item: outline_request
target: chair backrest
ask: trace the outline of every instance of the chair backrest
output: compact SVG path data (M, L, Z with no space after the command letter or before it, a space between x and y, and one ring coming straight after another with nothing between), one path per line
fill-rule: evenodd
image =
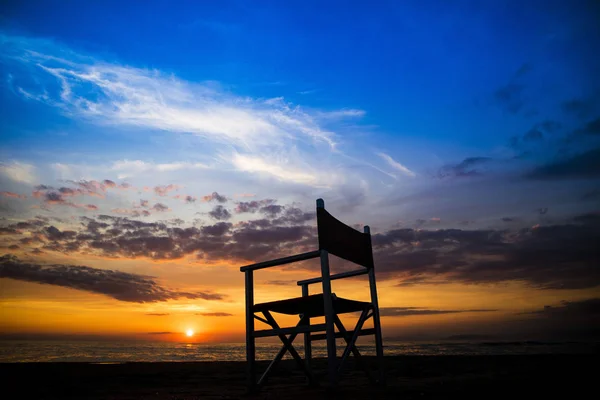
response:
M360 232L338 220L325 210L323 201L320 198L317 202L317 220L318 230L319 250L325 250L332 254L370 269L374 267L371 237L367 226L365 234Z

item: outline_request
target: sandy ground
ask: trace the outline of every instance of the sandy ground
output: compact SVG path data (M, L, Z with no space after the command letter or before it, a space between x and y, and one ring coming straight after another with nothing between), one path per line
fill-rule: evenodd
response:
M245 383L245 363L235 362L152 363L103 364L71 363L42 363L0 364L3 399L169 399L173 400L204 399L338 399L422 399L471 398L475 399L506 398L594 398L599 386L597 365L598 355L544 355L508 356L410 356L386 357L387 386L380 388L370 386L361 370L353 370L350 364L336 392L323 387L308 387L302 374L291 360L283 361L264 389L259 394L247 395ZM324 360L315 360L315 369L318 376L324 380ZM259 363L260 372L266 367L266 363Z

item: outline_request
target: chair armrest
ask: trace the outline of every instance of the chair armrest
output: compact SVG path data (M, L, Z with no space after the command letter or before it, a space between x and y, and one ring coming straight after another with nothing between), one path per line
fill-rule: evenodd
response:
M253 264L241 267L240 270L242 272L252 271L286 264L305 260L315 258L320 256L321 252L320 250L317 250L309 252L291 256L268 261Z
M330 276L330 280L334 280L339 279L367 274L369 273L369 269L365 268L357 270L349 271L336 274ZM317 278L313 278L300 281L296 282L298 286L307 285L322 282L323 278L318 276Z

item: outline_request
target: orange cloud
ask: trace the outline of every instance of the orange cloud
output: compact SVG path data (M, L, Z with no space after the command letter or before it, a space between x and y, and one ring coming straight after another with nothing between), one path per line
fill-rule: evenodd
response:
M12 198L25 199L28 197L26 195L22 195L12 192L6 191L2 191L0 194L6 197Z

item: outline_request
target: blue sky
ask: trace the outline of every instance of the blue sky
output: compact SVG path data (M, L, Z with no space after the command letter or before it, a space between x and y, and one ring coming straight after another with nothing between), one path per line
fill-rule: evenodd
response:
M591 120L598 106L598 58L594 54L594 17L585 3L543 2L497 2L479 5L470 2L380 3L261 2L187 3L151 2L147 3L35 2L6 4L2 24L2 158L16 162L88 166L124 162L203 164L241 181L254 173L273 178L261 183L267 197L276 185L291 183L305 195L316 187L362 195L369 200L438 187L440 170L472 157L484 157L487 168L503 179L551 161L565 151L559 141ZM546 122L553 132L538 132L544 140L522 140L527 133ZM586 102L586 115L564 112L566 102ZM162 115L150 115L165 102L174 106ZM61 79L66 79L70 98L62 97ZM155 103L149 107L130 105L147 99ZM101 78L80 74L100 70ZM223 129L213 126L226 120L232 123ZM267 171L266 163L275 163L277 172ZM581 152L589 143L571 145ZM86 109L85 101L92 101L95 110ZM192 121L212 117L206 124Z
M118 218L205 228L212 251L195 255L203 260L222 257L233 263L276 255L264 245L223 255L228 246L251 237L279 238L285 225L290 248L311 238L304 212L313 212L315 199L322 196L333 213L350 224L370 224L377 237L383 277L391 282L422 283L442 271L460 283L519 281L544 290L588 289L600 283L590 264L597 253L591 244L599 234L598 203L600 188L600 36L597 3L581 1L268 2L149 2L34 1L2 3L0 17L0 210L7 235L21 235L19 222L28 221L30 238L43 237L39 245L20 238L4 245L6 251L35 258L43 252L62 258L70 249L83 248L80 258L116 251L126 259L138 249L115 249L102 240L61 243L72 236L55 231L75 228ZM160 235L172 246L162 252L147 250L153 260L192 256L192 248L166 227ZM523 254L543 252L546 245L559 252L556 266L542 256L537 264ZM449 242L458 247L464 260L447 259ZM403 233L431 236L405 244ZM566 279L574 264L580 281ZM221 248L213 243L215 231L222 237ZM501 264L481 264L488 255ZM575 255L569 237L582 247ZM471 264L473 273L466 274L463 263ZM411 261L425 269L410 270Z

